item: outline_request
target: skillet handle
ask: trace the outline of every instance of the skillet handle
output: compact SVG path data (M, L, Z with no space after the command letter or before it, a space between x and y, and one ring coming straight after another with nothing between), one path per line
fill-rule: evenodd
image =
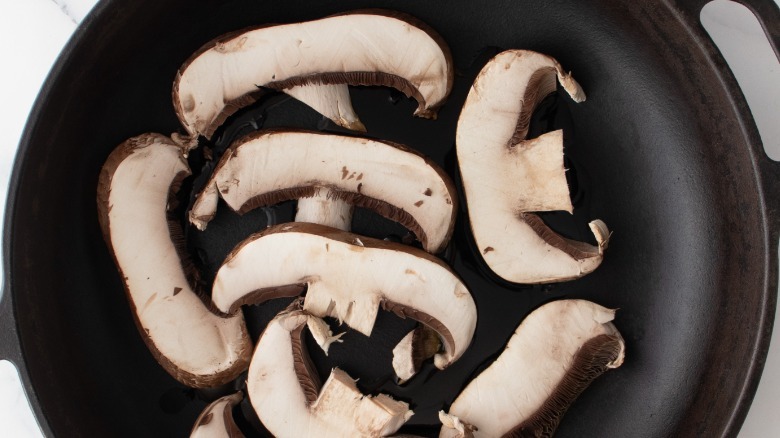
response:
M763 29L771 46L780 61L780 8L774 0L733 0L748 8L756 17ZM700 25L699 15L703 7L713 0L674 0L678 7L684 12L686 20L690 23Z
M6 286L0 299L0 360L6 359L12 362L18 367L22 364L22 358L16 323L12 295Z
M751 143L754 149L754 153L757 158L756 163L764 194L765 206L771 232L771 242L777 242L780 235L780 163L774 161L769 158L761 146L762 142L756 129L748 127L748 134L752 139ZM779 62L780 62L780 8L774 0L732 0L749 8L761 25L770 44ZM702 8L713 0L672 0L680 12L680 18L687 22L690 27L701 30L701 35L709 39L708 35L701 24L700 15ZM738 84L734 82L733 86L738 88Z
M780 61L780 8L776 2L772 0L735 0L742 4L752 11L761 25L777 57Z

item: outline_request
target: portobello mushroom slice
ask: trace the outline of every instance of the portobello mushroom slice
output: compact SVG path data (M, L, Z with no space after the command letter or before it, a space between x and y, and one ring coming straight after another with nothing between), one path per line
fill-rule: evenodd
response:
M331 316L370 337L380 305L402 317L409 317L426 325L437 333L445 349L434 356L434 365L442 370L461 356L470 343L476 326L477 314L474 302L467 288L443 262L426 252L406 245L363 237L316 224L289 223L273 226L244 240L228 256L216 274L212 294L213 303L221 312L236 313L243 304L259 304L273 298L298 295L306 288L304 310L317 317Z
M158 134L145 134L125 141L110 154L100 173L97 197L99 220L105 240L118 267L136 324L151 353L167 372L183 384L195 387L217 386L232 380L248 367L252 346L241 313L225 318L213 313L193 287L197 280L197 273L186 255L181 227L168 213L175 203L174 195L183 179L191 173L180 147L170 139Z
M442 38L426 25L409 16L396 12L379 11L357 11L307 22L263 27L226 36L201 48L180 68L173 86L173 102L178 117L189 133L209 138L219 124L231 113L254 100L252 96L261 87L282 90L305 84L335 84L389 86L397 89L418 102L417 117L435 118L437 108L442 105L452 88L453 72L450 52ZM315 94L321 90L309 89Z
M280 90L328 118L338 125L348 129L365 132L365 128L353 109L348 86L343 84L305 83ZM260 87L256 87L249 92L231 101L224 101L222 109L203 134L206 138L210 139L216 129L231 115L240 109L253 103L269 91ZM188 61L180 68L180 73L190 61L211 50L217 53L224 53L225 44L247 31L246 29L228 33L208 42L192 55ZM180 106L185 103L189 106L190 102L179 102L174 95L174 105L177 114L183 114L187 109ZM189 147L193 147L197 145L196 139L188 139ZM210 73L227 79L228 77L220 72L214 71ZM253 29L272 27L272 24ZM192 130L187 130L192 134Z
M439 437L467 436L468 431L475 437L522 436L545 437L552 436L561 418L573 401L597 377L606 371L620 366L624 359L624 341L612 322L615 311L584 300L562 300L546 304L534 311L521 323L496 361L469 383L452 404L448 414L441 414L444 426ZM457 430L459 424L463 430Z
M324 322L300 309L300 302L296 302L286 311L281 313L269 323L259 340L251 362L247 379L247 388L251 403L260 420L273 435L280 438L323 437L375 437L392 435L414 414L408 408L408 404L382 394L375 396L365 395L360 392L352 378L338 368L333 369L325 383L320 385L318 376L313 369L302 337L304 328L312 325L312 321Z
M343 203L370 209L409 228L428 252L438 252L445 247L453 231L457 198L453 183L443 170L422 156L404 146L384 141L304 131L276 131L260 131L234 143L225 153L190 211L190 221L202 231L214 216L220 195L235 212L244 213L258 207L270 205L286 200L318 197L316 205L300 206L296 221L308 220L342 229L348 228L351 212ZM313 209L316 214L302 214Z
M244 438L244 436L234 421L232 413L233 408L241 402L243 398L243 392L239 392L222 397L209 404L202 412L197 419L189 437L192 438Z
M575 80L552 58L538 53L521 50L509 50L491 59L477 77L463 107L458 123L456 138L458 160L462 177L471 228L480 253L490 269L505 280L518 283L544 283L574 279L592 272L600 265L610 232L600 219L589 223L598 244L594 245L565 238L552 231L535 213L545 211L573 211L563 164L563 131L554 131L532 139L527 139L529 121L534 108L545 96L556 91L556 78L576 103L585 100L585 94Z

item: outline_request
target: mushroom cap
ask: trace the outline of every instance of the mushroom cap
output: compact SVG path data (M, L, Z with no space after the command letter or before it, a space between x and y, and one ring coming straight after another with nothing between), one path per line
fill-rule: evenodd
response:
M223 312L235 312L242 304L258 304L272 298L297 295L306 287L304 309L316 317L332 316L368 336L371 332L380 306L399 315L420 321L438 333L445 350L434 357L434 364L441 370L460 357L470 343L476 326L477 314L474 302L467 288L444 263L424 251L400 244L363 237L315 224L290 223L275 226L249 237L234 249L217 272L212 291L213 303Z
M143 338L156 360L175 378L186 385L199 387L220 385L233 379L248 366L252 346L241 314L225 318L213 313L191 286L192 269L180 245L182 233L179 224L168 218L168 208L181 181L190 171L179 146L168 138L158 134L146 134L126 140L111 153L101 171L97 197L100 222L104 237L120 272L135 321Z
M269 323L258 342L248 373L247 388L251 403L259 418L273 435L281 438L309 436L328 437L370 437L387 436L398 430L413 414L406 403L394 400L388 396L381 394L374 397L362 394L348 375L339 369L333 369L329 377L321 387L316 373L312 370L302 336L305 326L312 327L312 320L320 320L301 310L297 301L286 311L281 313ZM315 322L314 327L323 325Z
M338 199L354 205L370 209L389 219L397 221L411 230L427 250L434 253L443 249L452 235L457 208L454 184L442 169L419 154L399 144L383 141L297 130L272 130L255 133L234 143L225 153L190 211L190 221L203 230L216 212L219 196L235 211L243 213L261 206L271 205L282 201L315 196Z
M556 90L556 77L575 101L583 101L585 96L578 84L553 58L534 52L522 50L510 50L501 53L489 61L476 78L459 117L456 138L458 158L472 232L483 259L496 274L509 281L519 283L542 283L574 279L591 272L600 265L610 233L602 221L591 223L598 242L595 246L561 237L547 226L534 212L551 211L573 211L563 161L563 135L561 131L550 132L533 139L526 139L531 114L540 100Z
M469 383L452 404L448 414L457 418L460 423L475 426L474 437L496 437L515 432L521 434L509 436L550 436L571 402L597 377L607 370L621 365L624 359L624 341L612 322L615 311L584 300L560 300L543 305L526 317L516 330L498 359ZM444 426L440 436L454 436Z
M432 29L412 17L396 12L374 10L351 12L307 22L262 27L230 34L201 48L180 68L173 86L173 101L178 117L189 133L209 136L228 114L253 101L252 96L261 86L281 90L304 84L384 85L393 87L416 99L420 103L415 115L434 118L436 109L444 102L452 87L453 75L450 52L443 40Z

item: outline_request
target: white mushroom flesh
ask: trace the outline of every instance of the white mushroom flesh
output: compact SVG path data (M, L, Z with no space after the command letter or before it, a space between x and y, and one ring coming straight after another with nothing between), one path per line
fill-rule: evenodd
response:
M593 379L606 370L620 366L624 358L624 341L612 322L615 311L584 300L562 300L548 303L530 314L520 325L497 360L468 384L451 406L448 415L457 417L458 421L475 427L474 437L496 437L521 430L529 436L549 436L570 403ZM445 425L440 436L455 436Z
M328 379L321 387L316 383L317 378L305 364L307 360L305 348L302 344L300 331L313 317L300 310L290 310L279 315L269 323L258 342L248 373L247 386L251 403L260 420L271 433L279 438L322 437L374 437L387 436L398 430L413 414L405 403L381 394L374 397L362 394L348 375L339 369L333 369Z
M414 330L412 330L400 341L392 351L393 355L392 365L397 377L403 382L408 380L416 374L418 370L414 365L413 356L413 346Z
M480 253L491 270L508 281L519 283L543 283L573 279L591 272L600 265L610 232L602 221L591 222L597 242L596 246L563 238L550 230L534 212L553 211L573 212L563 162L563 131L554 131L532 139L526 139L530 117L537 103L545 96L555 91L556 77L576 102L584 101L585 96L578 84L554 59L538 53L520 50L512 50L500 53L486 64L473 84L459 119L456 138L458 159L463 181L471 228Z
M401 14L380 14L355 12L308 22L265 27L232 36L195 55L181 69L174 84L174 105L182 123L190 134L210 134L225 107L264 86L282 89L309 83L395 86L418 100L419 106L415 114L425 117L434 117L436 108L440 106L451 90L452 76L448 49L440 45L429 29L410 24Z
M101 191L109 190L98 197L101 211L106 215L100 219L106 237L124 281L127 294L143 337L155 357L175 378L190 386L211 386L230 381L246 368L252 347L241 313L225 319L211 312L193 290L186 275L169 227L167 211L172 186L191 173L179 147L162 135L148 134L131 139L119 146L108 160L101 176Z
M283 201L319 195L319 204L324 199L341 199L357 206L365 207L406 226L417 236L427 251L437 252L444 248L452 233L456 210L454 186L444 171L421 156L397 145L371 139L295 131L269 131L259 133L232 146L223 156L206 186L198 196L190 214L190 221L200 229L204 229L215 213L220 195L234 211L245 212L257 207ZM305 211L316 210L305 216L323 222L322 208L311 201ZM338 217L328 224L338 225Z
M209 404L202 412L197 419L189 437L192 438L243 438L243 435L234 421L231 410L243 400L243 393L240 392L226 396L222 397Z
M223 312L234 312L242 304L255 304L280 296L275 290L293 285L308 285L304 308L313 315L334 317L366 335L370 335L380 306L399 314L418 320L437 332L443 343L444 351L434 356L434 364L441 370L461 356L470 343L476 324L476 307L468 289L442 262L422 251L403 245L371 239L312 224L291 223L279 225L252 236L237 246L217 272L212 293L214 304Z

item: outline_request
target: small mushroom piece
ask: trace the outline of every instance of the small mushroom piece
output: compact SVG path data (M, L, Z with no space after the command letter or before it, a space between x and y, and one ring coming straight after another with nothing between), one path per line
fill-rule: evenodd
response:
M197 387L217 386L232 380L248 367L252 346L241 313L225 318L213 313L193 288L197 272L187 258L181 228L177 221L169 217L169 209L175 202L175 194L183 178L191 173L180 148L170 138L157 134L145 134L125 141L110 154L100 173L97 198L100 224L107 244L119 269L135 320L143 339L157 361L175 378L186 385Z
M447 414L443 411L439 411L439 419L442 424L439 438L474 438L475 426L463 422L457 417Z
M190 438L244 438L244 436L234 421L232 413L233 408L241 402L244 394L240 392L222 397L209 404L202 412L197 419L190 434Z
M273 226L244 240L229 254L216 274L212 294L213 303L224 313L235 313L242 304L259 304L273 298L299 295L306 286L304 309L311 314L319 317L332 316L367 336L371 334L380 305L402 317L410 317L432 328L442 340L444 351L435 354L434 363L441 370L461 356L470 343L476 326L477 314L474 302L467 288L443 262L424 251L405 245L363 237L315 224L289 223Z
M446 418L439 437L467 436L455 432L452 425L467 425L475 437L522 436L551 437L567 408L593 380L606 371L620 366L624 359L624 341L612 322L615 311L584 300L561 300L544 305L533 312L521 323L496 361L470 382L452 404L448 415L441 413L441 417Z
M259 86L283 91L298 85L313 84L390 86L417 100L418 108L414 115L435 119L437 107L441 106L452 88L453 74L450 52L442 38L426 25L400 12L376 11L352 12L308 22L264 27L230 34L201 48L180 68L173 86L173 102L179 119L190 134L201 134L208 138L227 116L252 101ZM332 98L319 96L323 89L311 88L290 93L299 97L312 92L318 96L305 99L316 109L318 101L327 100L330 107L334 105ZM336 107L345 100L339 97Z
M463 107L458 123L456 138L458 158L472 232L480 253L490 269L505 280L518 283L544 283L574 279L590 273L600 265L610 232L600 219L589 223L597 242L596 246L564 238L553 231L533 212L550 211L573 211L563 163L563 137L561 131L554 131L532 139L526 139L531 115L538 102L556 90L556 78L577 103L586 98L578 83L552 58L538 53L521 50L504 51L490 60L477 77Z
M248 394L253 407L260 420L273 435L280 438L290 437L297 438L310 436L323 437L378 437L394 434L413 414L407 404L383 394L373 396L361 394L354 381L342 370L335 367L324 384L320 385L318 375L314 371L303 340L303 331L306 326L321 325L310 321L319 319L308 314L299 308L299 303L295 303L286 311L281 313L270 322L259 339L249 370L247 381Z
M435 356L439 351L441 347L441 342L436 332L423 324L408 333L397 345L392 351L393 355L392 365L396 374L399 379L399 384L405 383L415 375L419 370L422 362Z
M293 199L317 198L299 205L297 221L309 221L348 229L351 212L343 203L369 209L410 229L428 252L438 252L445 247L453 231L457 197L453 183L443 170L412 150L391 142L304 131L260 131L234 143L225 153L190 211L190 221L202 231L214 216L220 195L235 212L244 213L255 208ZM332 207L324 205L333 200Z

